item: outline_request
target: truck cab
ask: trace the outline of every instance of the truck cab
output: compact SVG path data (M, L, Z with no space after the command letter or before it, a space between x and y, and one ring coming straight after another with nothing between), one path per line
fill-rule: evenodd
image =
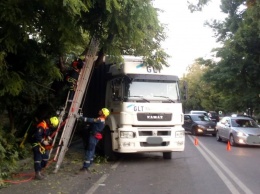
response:
M173 151L184 151L185 137L183 126L183 114L179 88L179 81L178 77L165 69L159 70L149 66L145 66L141 57L125 56L123 64L115 64L110 67L109 72L109 79L106 88L106 107L111 111L111 115L107 118L105 132L104 142L107 156L113 152L122 153L153 152L162 152L165 159L171 159Z

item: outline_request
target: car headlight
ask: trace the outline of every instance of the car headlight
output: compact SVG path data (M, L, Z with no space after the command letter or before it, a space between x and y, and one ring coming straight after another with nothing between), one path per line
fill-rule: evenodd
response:
M126 131L121 131L120 133L120 137L123 138L134 138L135 136L134 132Z
M242 137L248 136L245 134L246 133L241 132L237 132L237 136Z
M205 126L202 125L198 125L198 128L205 129Z

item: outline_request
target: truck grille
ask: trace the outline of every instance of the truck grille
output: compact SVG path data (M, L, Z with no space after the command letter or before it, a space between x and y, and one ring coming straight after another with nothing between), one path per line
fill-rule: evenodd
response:
M172 114L170 113L137 113L137 120L140 121L171 121L172 119Z
M163 141L163 137L171 137L171 133L172 133L171 127L162 127L156 126L158 127L138 127L138 133L139 137L145 137L145 141L141 141L140 144L141 147L154 147L154 146L158 147L163 146L161 147L169 146L170 141Z
M169 142L163 142L160 144L149 144L146 142L140 142L140 146L143 147L158 147L163 146L161 147L169 146Z
M154 134L154 132L152 131L139 131L139 136L153 136ZM171 136L171 131L157 131L157 136Z

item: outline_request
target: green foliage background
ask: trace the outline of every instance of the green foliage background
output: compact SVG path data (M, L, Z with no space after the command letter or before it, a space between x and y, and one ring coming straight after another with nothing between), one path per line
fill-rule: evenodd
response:
M161 47L161 43L166 37L164 30L165 26L159 22L158 15L159 10L154 8L151 0L72 0L38 1L25 0L21 1L11 0L0 1L0 113L2 124L0 128L0 180L7 177L17 166L17 162L28 154L30 149L23 149L18 147L30 122L34 123L48 116L56 114L56 110L63 105L67 90L64 79L72 61L76 58L84 56L87 52L90 39L94 36L99 40L100 44L96 65L102 64L102 60L105 55L111 55L117 57L128 54L144 56L147 64L160 68L167 65L167 55ZM220 111L225 113L238 112L246 112L256 115L260 113L260 37L260 0L221 0L221 10L228 15L224 21L213 20L205 23L214 30L216 38L223 46L213 50L218 60L198 58L190 67L188 74L181 79L188 83L188 96L184 103L184 110L200 109ZM189 4L190 11L200 11L210 0L198 0L195 5Z
M67 89L64 79L72 61L76 58L84 56L87 52L90 39L94 36L99 40L100 46L96 65L102 64L102 60L105 55L119 56L126 54L144 56L150 65L160 68L164 65L168 65L166 61L167 55L161 47L161 42L165 39L164 26L158 20L158 10L153 7L152 0L137 1L133 0L72 0L38 1L25 0L21 1L11 0L0 1L0 115L4 120L0 129L0 157L1 163L0 170L0 179L5 177L16 169L16 162L25 156L28 149L21 149L19 145L30 122L35 123L48 116L55 115L60 106L64 104L64 96L66 96Z
M257 0L221 0L221 10L228 15L223 22L215 20L206 22L206 24L214 30L216 39L224 46L212 50L215 58L211 59L207 59L199 58L191 65L187 75L183 79L188 82L189 90L189 94L188 99L185 104L187 110L198 109L221 111L227 114L236 113L246 113L258 118L260 117L260 79L259 75L260 69L260 22L260 2ZM192 5L192 7L202 9L204 4L209 2L197 0L199 7ZM218 60L214 60L217 56Z

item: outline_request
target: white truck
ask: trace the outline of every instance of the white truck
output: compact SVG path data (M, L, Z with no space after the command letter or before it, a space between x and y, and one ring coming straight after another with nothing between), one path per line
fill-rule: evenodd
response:
M124 61L121 65L115 64L111 65L109 69L109 78L106 86L105 107L112 111L106 121L106 125L101 143L104 154L112 159L118 153L158 152L162 152L164 159L172 159L172 152L179 151L184 151L185 145L185 132L182 126L184 120L181 99L180 100L179 79L169 69L165 68L160 70L144 65L142 57L124 56Z

